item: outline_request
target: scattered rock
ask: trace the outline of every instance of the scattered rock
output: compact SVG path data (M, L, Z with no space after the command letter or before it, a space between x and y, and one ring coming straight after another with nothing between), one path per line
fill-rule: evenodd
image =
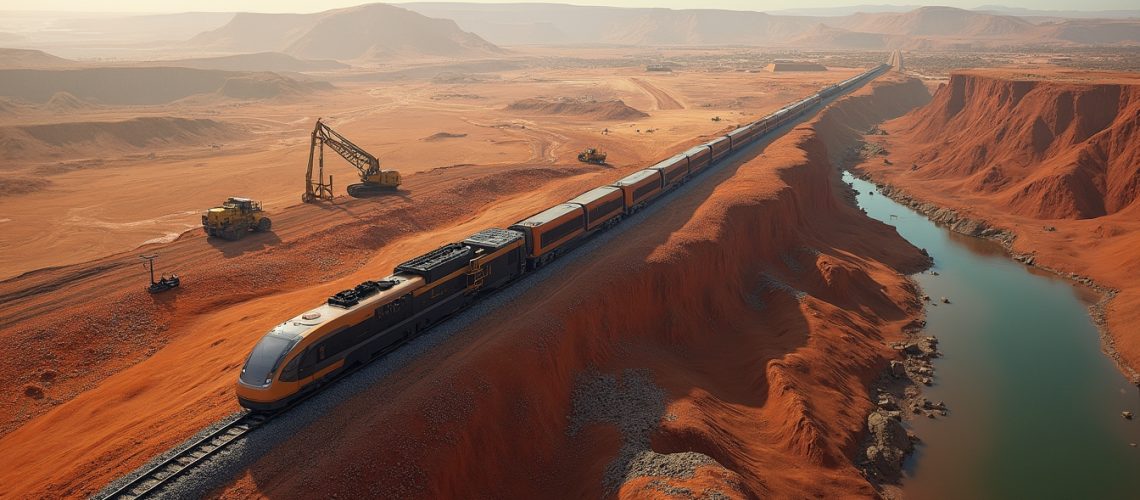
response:
M951 303L949 298L944 296L941 298L941 302L944 304L949 304Z
M1129 420L1133 420L1134 416L1133 412L1129 411L1122 411L1121 414L1124 419Z
M873 472L879 477L893 481L897 481L900 476L902 461L905 456L913 450L914 445L911 437L906 431L899 420L892 418L885 412L878 409L867 417L867 426L872 442L866 449L865 457Z
M650 437L665 417L665 391L653 383L650 371L627 369L618 376L590 371L578 376L572 396L572 406L567 434L574 437L587 426L595 424L615 425L622 435L622 445L617 456L608 464L603 481L607 492L614 493L627 481L639 477L692 478L697 467L709 465L720 466L712 457L696 452L687 452L664 454L650 450Z
M893 359L890 363L890 375L894 378L901 379L906 377L906 372L904 363Z
M38 400L43 399L45 395L43 391L40 387L33 385L29 385L25 387L24 394L27 397Z

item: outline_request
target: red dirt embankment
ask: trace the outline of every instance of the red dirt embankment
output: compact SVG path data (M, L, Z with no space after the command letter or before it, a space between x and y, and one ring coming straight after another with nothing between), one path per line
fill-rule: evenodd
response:
M1010 251L1032 257L1035 264L1090 278L1100 285L1120 291L1106 308L1110 336L1107 340L1133 369L1140 366L1140 284L1140 202L1140 79L1133 75L1059 71L1028 75L1002 70L958 72L936 92L931 104L883 126L888 135L874 138L885 150L885 156L865 162L860 168L876 180L900 188L917 200L957 210L962 218L979 220L1017 234Z
M763 156L713 172L662 209L624 223L632 226L604 247L582 256L508 306L490 314L434 351L365 392L272 452L221 494L227 496L302 497L313 490L327 496L464 497L597 497L613 493L623 497L663 496L668 492L785 497L875 495L855 466L866 415L872 408L868 386L895 354L888 344L903 337L902 328L922 313L914 287L902 274L924 266L925 257L888 227L870 219L843 200L843 188L828 159L872 124L898 114L890 101L908 95L911 83L882 82L830 106L814 123L800 127L768 147Z
M1092 218L1115 213L1132 205L1140 191L1140 84L1079 84L986 77L984 73L954 73L948 85L939 90L931 104L901 121L900 132L910 144L924 148L911 163L917 165L916 178L941 179L954 184L953 189L985 194L1012 214L1043 219Z

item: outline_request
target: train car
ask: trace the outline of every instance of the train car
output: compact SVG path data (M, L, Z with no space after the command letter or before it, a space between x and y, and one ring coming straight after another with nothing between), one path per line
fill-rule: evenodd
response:
M711 163L711 150L708 145L702 144L691 148L683 153L689 160L689 167L690 175L694 175L708 167Z
M626 214L631 214L639 210L663 191L663 179L659 170L652 170L646 169L634 173L613 183L612 186L620 188L624 193Z
M771 125L772 123L771 130L774 130L779 128L786 124L789 118L789 114L787 108L781 108L781 109L770 115Z
M585 211L586 219L585 227L587 231L591 231L612 226L617 223L625 212L625 205L624 194L620 188L611 186L601 186L580 195L568 201L568 203L581 205Z
M738 128L730 132L726 135L730 141L730 147L732 151L737 151L753 141L756 137L757 128L752 123Z
M524 236L518 232L500 229L488 229L471 236L462 243L453 243L401 264L395 273L379 281L367 281L331 296L325 303L276 326L258 342L242 367L236 389L240 406L256 411L279 410L349 368L363 363L392 350L465 306L480 292L500 287L521 275L524 261Z
M773 126L774 120L770 114L754 123L754 126L757 130L756 136L758 138L763 136L770 132L774 128Z
M528 265L532 270L544 265L569 249L572 243L586 232L586 212L582 205L575 203L563 203L543 211L516 223L509 228L524 234Z
M722 136L706 143L710 148L712 155L711 162L715 163L731 153L731 142L726 136Z
M525 234L509 229L487 228L466 238L462 243L473 249L473 257L468 266L469 275L468 293L481 293L499 288L519 277L525 272L526 255L525 250Z
M663 179L665 189L669 189L678 186L687 180L689 173L689 158L683 154L679 154L662 161L647 169L660 171Z

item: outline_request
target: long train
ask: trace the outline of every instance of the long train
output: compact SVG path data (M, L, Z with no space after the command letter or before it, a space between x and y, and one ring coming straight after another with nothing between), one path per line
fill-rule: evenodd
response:
M331 296L325 303L277 325L258 342L247 359L235 386L240 406L256 411L274 411L285 407L354 366L361 365L395 349L473 302L476 298L504 286L557 258L594 234L608 228L730 155L800 116L823 101L885 71L890 66L883 65L831 86L757 120L607 185L601 186L529 217L505 229L487 228L458 243L448 244L398 265L392 274L378 281L367 281Z

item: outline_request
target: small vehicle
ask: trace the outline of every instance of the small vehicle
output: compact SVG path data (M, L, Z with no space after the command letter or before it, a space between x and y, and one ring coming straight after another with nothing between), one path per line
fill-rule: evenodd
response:
M150 276L150 283L146 290L152 294L163 292L180 286L180 279L178 275L174 274L170 277L161 276L159 280L154 280L154 261L157 257L157 254L151 254L147 255L141 255L140 258L148 261L143 267L148 268Z
M578 154L578 161L585 163L592 163L601 165L606 163L607 153L600 151L596 148L590 147Z
M202 217L202 225L207 235L233 241L242 238L250 231L267 232L271 229L271 220L264 214L261 204L247 198L231 197L220 206L209 209Z

